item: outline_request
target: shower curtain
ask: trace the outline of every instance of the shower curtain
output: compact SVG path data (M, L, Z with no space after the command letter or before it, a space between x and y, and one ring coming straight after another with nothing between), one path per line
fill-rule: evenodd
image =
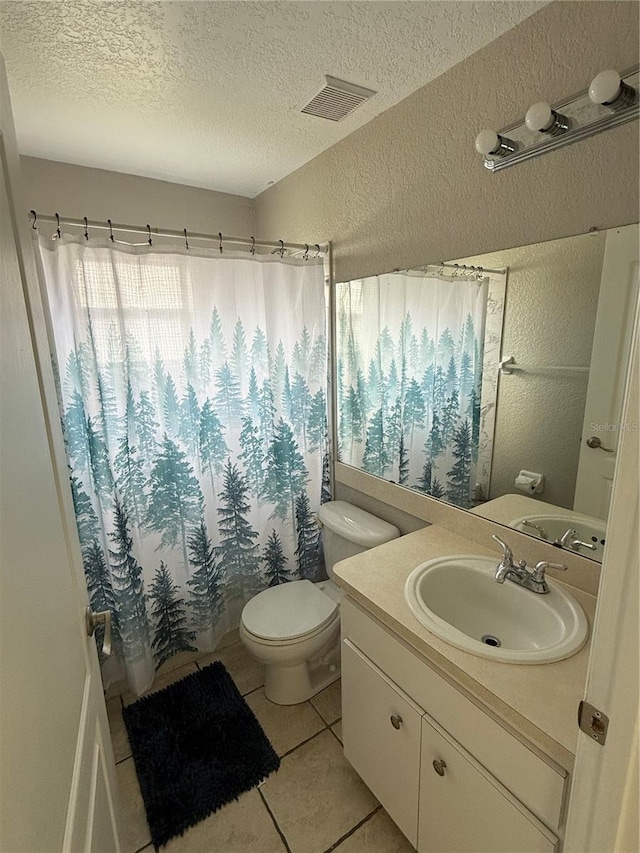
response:
M64 237L38 240L54 345L53 357L79 537L92 610L112 610L114 656L102 661L105 684L126 677L130 690L139 695L152 684L155 670L176 653L213 649L222 635L238 624L243 604L264 587L296 579L317 577L319 536L314 514L322 500L329 498L326 396L327 368L323 261L170 247L138 246Z
M337 341L338 457L342 462L465 508L472 506L477 482L488 491L504 291L506 276L498 276L491 289L488 277L456 278L410 271L339 283L336 287Z

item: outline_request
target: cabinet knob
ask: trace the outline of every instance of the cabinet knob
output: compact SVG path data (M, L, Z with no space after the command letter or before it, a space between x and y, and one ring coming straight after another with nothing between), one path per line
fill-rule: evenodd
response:
M401 726L403 721L401 716L397 714L393 714L395 715L391 715L390 720L393 727L397 730L399 730Z
M439 776L443 777L445 774L445 770L447 766L446 762L443 760L433 760L433 767L435 771Z

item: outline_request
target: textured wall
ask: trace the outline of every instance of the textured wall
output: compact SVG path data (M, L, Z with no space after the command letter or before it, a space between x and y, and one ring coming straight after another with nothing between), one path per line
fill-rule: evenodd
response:
M114 2L1 0L0 5L0 41L7 66L20 151L27 155L183 183L252 197L303 164L533 13L543 3L527 0L506 3L499 0L361 0L204 2ZM319 91L326 73L374 89L378 94L338 124L301 114L301 107Z
M594 332L606 233L583 235L466 259L460 262L494 268L509 267L503 334L503 354L513 356L520 365L562 365L589 366ZM514 480L521 469L543 473L547 479L540 500L572 509L573 504L588 379L587 373L547 372L532 369L500 377L490 498L515 491Z
M99 220L113 219L112 221L135 225L149 223L153 226L215 233L220 232L235 236L250 236L253 232L253 200L244 197L131 175L28 157L21 157L24 193L27 204L36 211Z
M622 70L639 62L638 4L627 2L554 2L261 194L256 200L257 230L263 238L332 239L338 281L439 260L501 249L585 232L594 224L600 229L638 221L638 126L637 121L493 175L483 168L473 145L476 133L485 126L499 128L523 116L529 105L540 98L553 102L585 88L598 71L612 66Z

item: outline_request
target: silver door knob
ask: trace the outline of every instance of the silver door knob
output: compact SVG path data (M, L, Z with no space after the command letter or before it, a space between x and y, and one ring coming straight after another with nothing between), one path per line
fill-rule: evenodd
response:
M439 776L443 777L445 774L445 770L447 766L446 762L443 760L433 760L433 767L435 771Z
M616 452L612 449L606 448L602 445L601 439L597 436L590 436L586 441L587 446L592 449L600 449L606 452L611 453Z
M112 637L112 615L110 610L95 612L91 610L90 606L87 606L85 613L85 623L88 637L92 637L99 624L104 624L104 633L102 649L103 655L107 657L111 655L112 647L111 639Z
M397 730L399 730L401 726L403 721L400 715L395 714L390 716L390 720L393 727Z

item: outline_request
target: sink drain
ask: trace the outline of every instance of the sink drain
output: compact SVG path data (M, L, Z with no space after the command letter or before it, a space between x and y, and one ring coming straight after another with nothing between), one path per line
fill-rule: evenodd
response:
M486 634L481 637L481 642L492 647L501 647L501 642L498 638L493 635Z

